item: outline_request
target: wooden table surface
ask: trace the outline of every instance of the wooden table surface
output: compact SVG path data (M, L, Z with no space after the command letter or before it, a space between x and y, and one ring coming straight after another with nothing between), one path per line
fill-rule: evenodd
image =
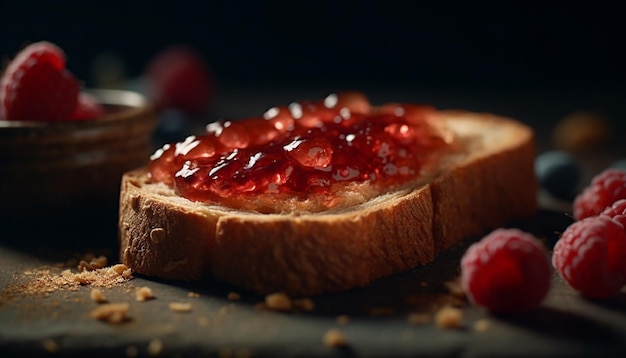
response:
M369 357L386 356L406 357L413 356L597 356L618 355L626 351L626 292L608 301L586 300L555 275L549 295L539 309L521 315L493 315L452 294L446 284L459 277L459 260L467 245L477 238L470 238L441 255L433 264L377 281L367 287L342 293L310 297L315 306L312 311L278 312L258 307L264 298L207 279L194 283L171 282L138 276L103 290L109 302L129 302L129 319L120 325L95 320L89 315L98 304L90 298L91 286L81 286L76 290L56 289L46 294L21 294L14 288L33 281L33 272L47 268L59 275L69 259L89 252L106 254L110 264L117 262L117 239L114 224L99 232L75 236L60 225L43 227L33 224L17 226L2 222L0 234L0 354L87 356L171 356L268 357L329 356ZM550 127L568 112L594 107L619 116L620 97L612 91L582 91L550 96L532 92L520 94L468 93L461 91L387 91L378 88L371 96L373 102L416 100L441 107L493 112L518 118L536 128L539 152L550 148ZM299 92L298 96L280 89L264 90L224 91L213 114L217 118L229 113L232 118L259 112L274 104L280 104L322 92L314 90ZM539 199L543 209L533 219L510 224L536 234L550 247L569 223L569 204L551 200L541 193ZM443 328L434 323L434 314L445 305L460 307L463 314L459 328ZM590 174L624 154L619 150L582 157L587 181ZM349 345L340 348L323 345L324 334L332 328L344 333ZM135 289L144 286L151 288L156 298L145 302L135 301ZM171 302L192 303L190 312L175 312L168 307ZM239 300L229 299L230 292L238 292ZM411 317L425 317L425 322L412 322Z

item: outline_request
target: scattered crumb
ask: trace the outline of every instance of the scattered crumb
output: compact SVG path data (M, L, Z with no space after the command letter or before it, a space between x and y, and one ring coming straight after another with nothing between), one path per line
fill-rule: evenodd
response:
M9 296L17 295L28 296L47 295L53 292L61 290L67 290L76 291L82 286L86 286L110 288L118 284L126 281L132 279L132 275L130 269L124 265L120 264L112 266L99 268L89 271L73 272L70 268L60 271L56 268L45 267L37 269L24 270L23 275L26 282L6 287L2 292L4 295Z
M123 277L128 279L132 277L132 272L130 268L123 264L117 264L113 266L112 265L111 269Z
M163 342L161 340L157 339L152 339L149 343L147 347L147 351L148 355L152 356L156 356L162 353L164 346Z
M430 314L425 313L421 313L415 312L417 313L412 313L408 315L407 320L409 324L414 325L422 325L430 323L432 318Z
M344 333L336 329L330 329L324 334L323 338L323 342L325 346L332 347L342 347L348 345L348 341Z
M288 311L292 309L293 305L291 298L284 293L280 292L269 294L265 297L265 303L267 308L271 310L280 311Z
M237 301L241 299L241 297L239 293L235 292L229 292L227 296L227 299L231 301Z
M42 344L45 351L49 353L58 353L60 350L60 346L55 340L51 339L45 339Z
M107 301L107 300L103 292L100 288L93 288L90 293L90 298L94 301L98 303L103 303Z
M128 315L129 303L107 303L99 306L91 312L91 316L96 319L110 323L115 324L122 323L128 319Z
M457 308L449 306L444 306L436 312L435 317L435 322L438 327L443 328L450 329L459 328L461 325L463 317L463 311Z
M115 284L130 278L131 276L129 268L122 264L118 264L110 267L106 267L89 271L84 271L76 273L68 273L64 270L64 276L72 280L77 282L81 285L90 285L106 287L111 287Z
M460 277L454 280L445 282L444 283L450 294L451 294L456 297L460 298L464 298L465 297L465 293L463 289L460 281Z
M336 317L336 323L343 325L349 323L350 319L351 318L347 315L340 315Z
M99 257L94 257L82 259L78 264L77 267L78 272L91 271L98 269L104 268L107 264L107 260L106 256L97 256Z
M309 312L315 310L315 304L313 300L309 298L292 299L289 296L282 292L278 292L266 295L264 301L256 304L254 308L261 310L284 311L282 312L292 311L296 312L301 311Z
M200 294L195 292L188 292L188 295L186 295L190 298L199 298L200 296Z
M146 301L152 299L156 298L155 297L151 289L152 288L150 288L146 286L142 286L144 287L140 287L135 290L135 294L136 300L141 302Z
M208 326L209 322L208 318L202 316L197 318L197 322L198 326L199 326L203 327Z
M422 287L426 287L428 286L428 282L422 281L420 283L421 288Z
M486 319L482 318L484 319L480 319L474 322L473 327L474 331L481 332L488 330L491 324L490 320Z
M293 306L298 309L308 312L314 311L315 305L312 299L308 298L302 298L300 299L294 299L293 302Z
M170 302L169 305L170 310L181 313L190 312L192 308L192 307L191 303L177 302Z
M133 358L138 356L139 354L139 350L136 346L132 345L130 346L128 346L125 351L126 355L126 357Z

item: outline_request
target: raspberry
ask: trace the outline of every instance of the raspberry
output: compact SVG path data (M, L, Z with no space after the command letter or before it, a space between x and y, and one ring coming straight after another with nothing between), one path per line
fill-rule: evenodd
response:
M489 311L508 313L525 311L539 306L548 292L550 286L551 270L549 259L546 251L542 245L533 235L517 229L497 229L469 247L461 260L462 280L462 285L469 298L474 304L486 307Z
M28 45L16 56L6 69L0 82L0 114L7 120L42 121L54 121L67 120L75 110L78 101L79 85L77 81L71 73L65 69L65 56L62 50L54 44L43 41Z
M75 120L84 120L93 119L98 117L104 114L104 110L96 98L89 94L84 92L80 92L78 99L78 104L70 119Z
M620 223L626 228L626 198L618 200L610 206L605 209L601 214L602 215L607 216Z
M607 216L601 215L583 219L572 224L566 229L555 245L552 259L553 265L562 278L569 283L572 287L586 296L593 298L608 298L616 295L626 283L626 256L626 232L621 224Z
M610 168L597 175L592 179L591 184L580 193L575 199L573 205L574 213L574 217L578 220L588 217L599 215L605 209L619 199L626 199L626 171Z
M202 114L207 110L213 91L211 73L201 56L191 48L183 46L175 46L167 49L156 55L148 65L146 72L149 93L159 108L176 108L189 115Z

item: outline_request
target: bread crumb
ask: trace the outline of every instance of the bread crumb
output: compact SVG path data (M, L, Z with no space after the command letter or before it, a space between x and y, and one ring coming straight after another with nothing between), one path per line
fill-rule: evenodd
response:
M227 296L227 299L231 301L237 301L241 299L241 297L239 293L235 292L229 292Z
M132 277L132 275L127 275L125 271L129 269L124 265L120 264L110 267L106 267L89 271L83 271L65 276L82 285L91 285L112 287L114 283L123 281ZM125 268L124 270L120 271L121 266ZM106 283L106 281L110 281L110 283Z
M148 355L152 356L156 356L162 353L164 346L163 342L161 340L157 339L152 339L149 343L147 347L147 351Z
M122 323L128 319L128 315L129 303L110 303L99 306L91 312L91 316L96 319L110 323L114 324L118 324Z
M91 271L98 269L104 268L107 264L108 260L107 260L106 256L91 257L87 256L84 259L79 261L77 268L78 272Z
M444 284L449 292L451 294L456 297L460 298L464 298L465 297L465 293L463 289L460 281L460 277L450 281L444 282Z
M132 272L130 268L128 268L122 272L121 276L125 278L125 279L129 279L132 278Z
M45 339L42 344L45 351L49 353L58 353L60 350L60 346L55 340L51 339Z
M304 311L309 312L313 311L315 307L315 305L312 299L308 298L300 298L302 299L297 299L293 300L293 306Z
M422 325L427 324L431 322L431 315L426 313L412 313L408 315L407 320L409 324L414 325Z
M74 272L70 269L66 269L59 271L47 267L25 270L23 274L26 280L22 283L6 287L1 293L8 296L17 295L28 296L47 295L55 291L64 290L76 291L82 286L102 287L109 288L131 279L132 275L123 276L121 270L119 274L116 267L121 266L119 265L108 267L104 267L90 271ZM125 265L121 265L127 270L128 269Z
M135 294L136 300L141 302L149 300L155 298L151 289L152 288L150 288L146 286L142 286L144 287L140 287L135 290Z
M325 346L332 347L342 347L348 345L348 341L344 333L337 329L330 329L324 334L323 338L323 342Z
M284 293L280 292L269 294L265 296L265 303L267 308L271 310L280 311L287 311L292 310L293 306L291 298Z
M117 264L112 266L111 265L111 270L112 270L118 274L121 275L127 270L128 270L128 267L126 265L122 264Z
M98 288L93 288L90 293L90 298L94 301L98 303L103 303L107 301L107 300L102 290Z
M125 351L126 355L126 357L133 358L138 356L139 354L139 350L136 346L132 345L127 347L126 347Z
M340 315L336 317L336 323L341 324L339 325L344 325L348 323L349 323L350 319L351 318L347 315Z
M439 328L452 329L459 328L461 325L463 317L463 310L449 306L444 306L436 312L435 317L435 322Z
M197 317L197 325L203 327L204 327L208 326L209 322L209 319L206 317L201 316L203 317Z
M200 296L200 294L196 292L188 292L188 295L187 296L191 298L199 298Z
M190 312L192 308L192 307L191 303L177 302L170 302L169 305L170 310L181 313Z
M487 319L480 319L476 321L475 321L473 325L473 327L474 331L481 332L487 331L489 328L491 324L491 322Z

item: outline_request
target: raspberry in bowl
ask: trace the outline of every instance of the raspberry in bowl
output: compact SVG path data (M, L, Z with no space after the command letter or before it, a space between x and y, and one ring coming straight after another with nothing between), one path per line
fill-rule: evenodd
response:
M120 182L122 173L145 163L147 155L152 152L152 135L159 119L153 107L141 94L129 91L99 89L87 90L80 88L72 74L66 70L64 53L56 46L47 42L38 42L25 47L6 68L0 81L0 162L0 198L4 199L0 211L5 225L21 229L29 227L62 227L74 232L85 232L76 229L98 226L99 232L115 229Z

